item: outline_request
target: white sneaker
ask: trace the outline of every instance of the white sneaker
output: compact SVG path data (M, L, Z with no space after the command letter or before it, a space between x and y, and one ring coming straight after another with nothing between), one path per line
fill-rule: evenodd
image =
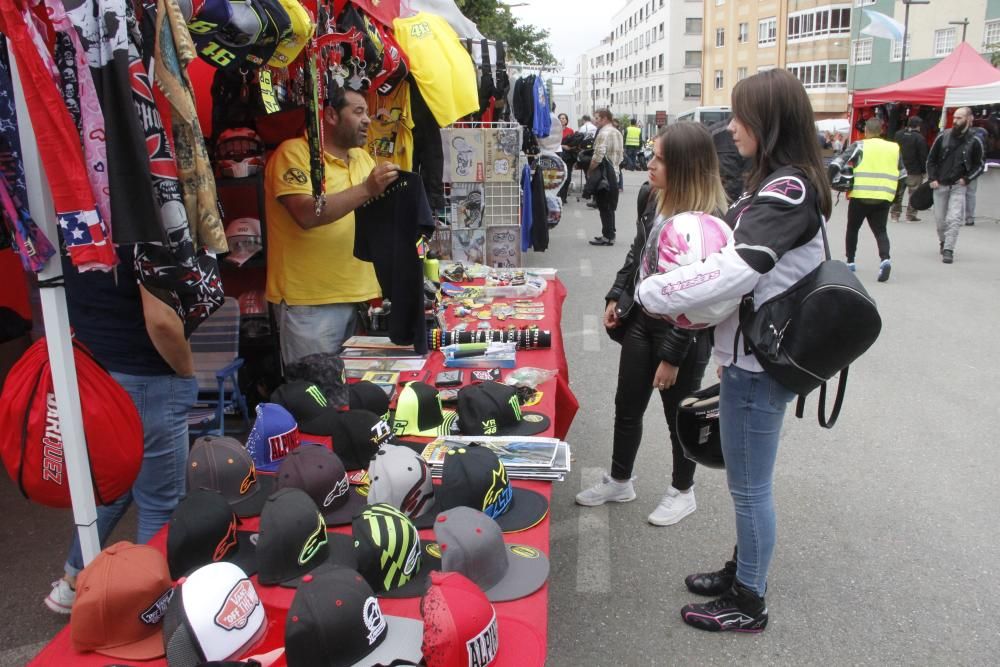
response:
M62 614L70 614L76 595L76 591L70 587L69 583L63 578L61 578L56 581L52 582L52 589L44 601L45 605L54 612Z
M648 517L649 524L660 526L674 525L695 511L696 504L693 487L687 492L683 493L671 486L666 492L658 506Z
M575 499L577 504L585 506L598 506L608 502L628 502L634 500L636 496L631 479L621 482L614 479L605 473L601 482L588 489L582 491L576 495Z

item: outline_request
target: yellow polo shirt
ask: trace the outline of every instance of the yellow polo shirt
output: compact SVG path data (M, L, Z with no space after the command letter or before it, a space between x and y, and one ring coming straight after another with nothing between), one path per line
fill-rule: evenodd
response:
M312 195L309 167L309 153L307 141L301 137L283 142L268 159L265 170L267 259L266 299L274 304L283 301L290 305L316 305L367 301L380 296L380 289L375 274L373 264L356 259L353 254L355 235L355 215L353 211L332 223L308 230L302 229L278 200L280 196L294 194ZM349 164L324 151L326 193L333 194L363 183L375 166L373 159L361 147L349 150Z

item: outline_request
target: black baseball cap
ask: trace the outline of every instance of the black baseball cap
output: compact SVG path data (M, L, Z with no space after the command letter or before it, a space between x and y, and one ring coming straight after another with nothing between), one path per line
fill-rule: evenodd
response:
M361 409L370 411L380 416L384 419L388 419L390 401L388 395L377 385L368 381L360 381L348 386L349 400L349 406L351 410Z
M393 427L394 435L401 436L433 437L449 434L457 415L450 411L446 412L442 408L438 390L432 386L422 382L413 381L406 384L397 398Z
M457 430L466 435L479 436L535 435L546 430L551 423L547 416L537 412L522 412L516 388L497 382L485 382L463 387L458 393L457 403L458 419Z
M331 437L333 450L339 457L348 471L352 471L367 468L371 459L383 443L391 442L392 432L387 422L376 414L365 410L350 410L345 412L329 412L312 422L312 434Z
M167 541L167 559L171 578L175 580L206 564L223 561L234 563L250 576L257 571L256 555L250 532L236 530L241 522L225 498L217 490L197 489L188 493L174 510L169 522Z
M321 665L352 667L392 664L401 659L406 664L419 664L422 658L423 622L413 619L383 615L373 589L357 571L345 568L325 568L306 579L296 592L286 618L285 631L285 656L288 667L315 667Z
M339 457L324 446L315 444L304 444L284 458L277 474L277 485L279 489L288 487L301 489L306 492L315 503L323 515L328 526L350 524L353 516L367 505L366 498L359 493L357 487L351 485L345 468Z
M240 518L258 516L269 494L274 490L273 476L257 474L253 460L242 443L231 437L205 436L196 440L189 454L187 465L187 489L207 488L220 492Z
M280 385L271 395L270 402L280 405L287 409L299 424L300 431L310 433L307 424L313 419L322 415L331 408L331 404L322 389L313 382L302 380L297 380Z
M496 521L504 532L515 532L533 527L546 516L549 506L545 497L531 490L511 486L503 463L491 449L472 443L466 446L454 447L446 453L442 469L442 482L436 491L439 511L446 511L455 507L464 506L479 510Z
M420 597L429 587L428 572L441 569L440 552L435 543L422 544L416 528L406 515L396 508L383 502L366 507L352 522L357 568L369 584L380 596L393 598Z
M281 585L294 588L300 584L303 576L325 563L354 567L353 542L349 536L327 532L326 523L315 502L301 489L285 488L277 491L268 498L261 515L257 542L258 580L261 585Z

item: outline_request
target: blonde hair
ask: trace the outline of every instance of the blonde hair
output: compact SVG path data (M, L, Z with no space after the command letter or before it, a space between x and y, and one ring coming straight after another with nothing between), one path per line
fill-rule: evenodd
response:
M715 215L723 215L729 204L721 181L719 163L711 136L705 126L700 123L689 121L681 121L665 128L656 136L663 155L662 163L666 176L666 189L658 192L658 214L667 217L686 211L700 211Z

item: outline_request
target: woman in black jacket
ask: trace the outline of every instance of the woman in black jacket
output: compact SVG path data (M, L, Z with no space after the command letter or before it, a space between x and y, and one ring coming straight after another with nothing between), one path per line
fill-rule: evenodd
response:
M672 484L648 519L651 524L664 526L675 524L695 510L696 506L693 489L695 463L685 458L675 431L676 408L682 399L699 388L711 351L710 335L706 332L695 334L649 316L632 302L645 241L656 220L692 210L720 213L726 208L726 198L719 175L718 159L709 132L700 123L682 122L670 126L658 136L649 166L649 182L640 189L636 237L606 299L604 322L610 336L622 344L615 404L614 434L611 471L596 485L579 493L575 502L585 506L595 506L610 502L628 502L636 497L632 482L633 465L642 437L642 420L653 390L659 390L670 435L673 458Z

